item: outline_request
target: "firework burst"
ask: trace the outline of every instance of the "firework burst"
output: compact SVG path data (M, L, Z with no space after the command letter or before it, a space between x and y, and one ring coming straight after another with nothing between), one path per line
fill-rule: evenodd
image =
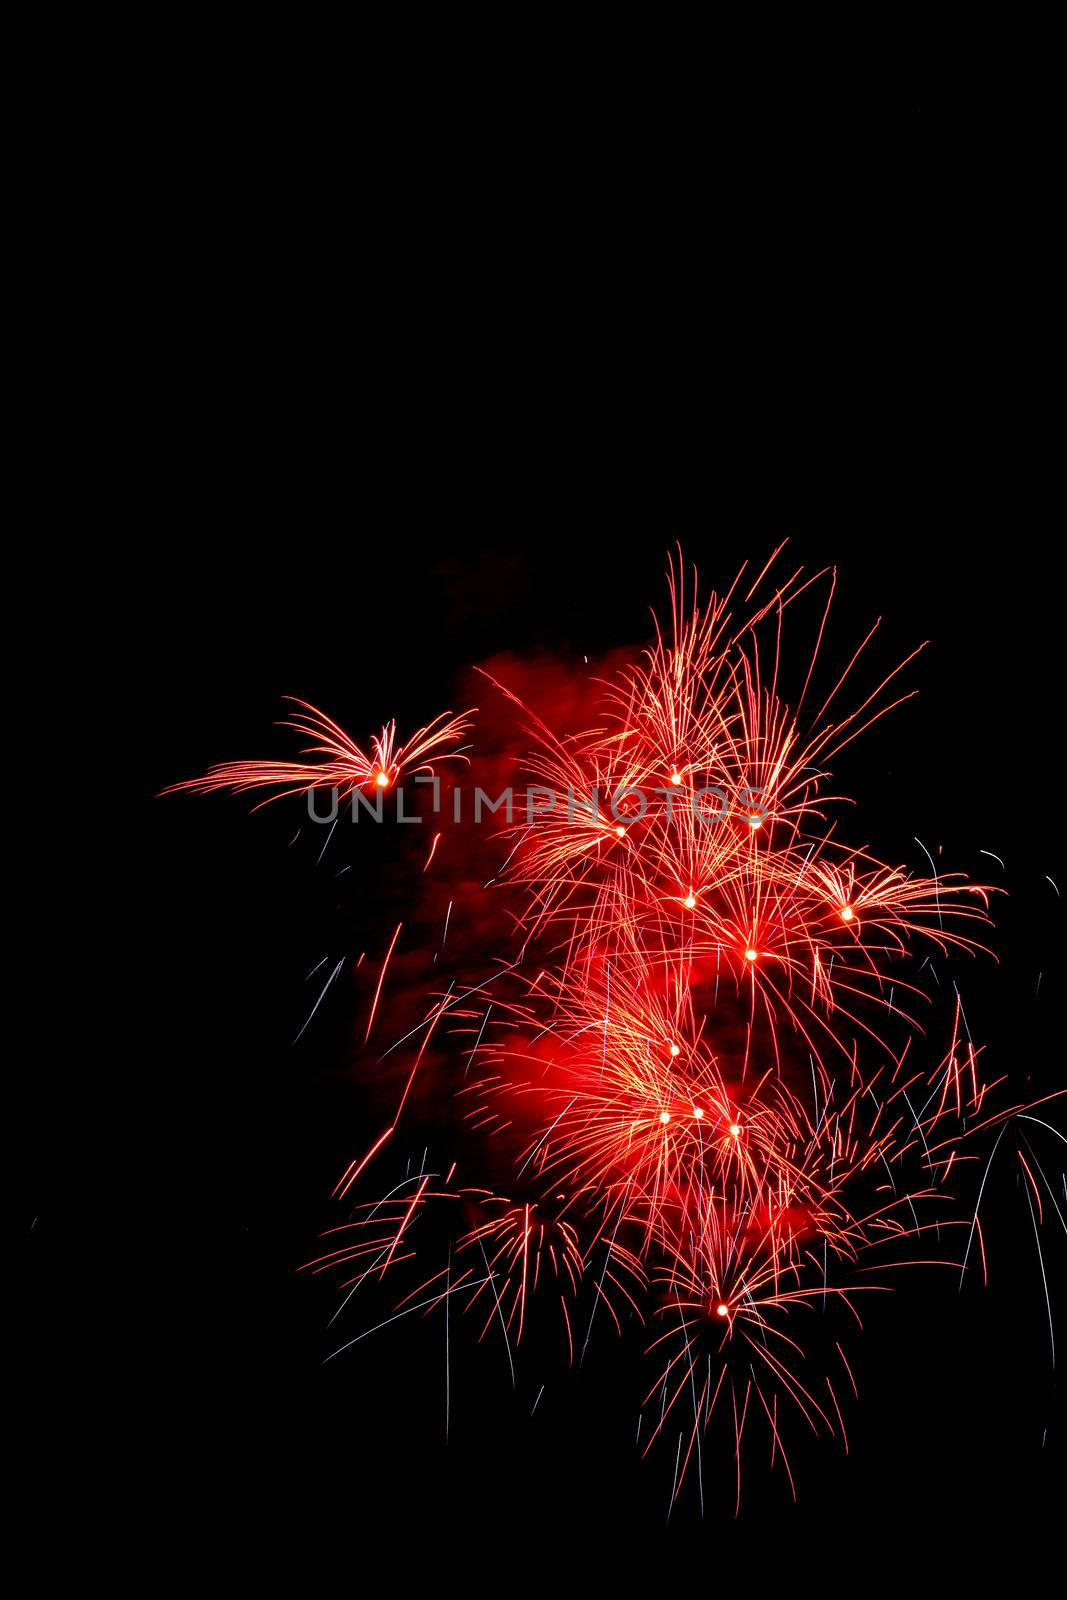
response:
M395 1111L343 1173L335 1194L352 1207L396 1138L416 1083L443 1140L457 1133L443 1176L418 1168L376 1198L360 1199L311 1270L338 1272L346 1303L365 1282L397 1284L388 1319L455 1303L469 1312L478 1340L502 1336L511 1362L532 1328L558 1327L570 1362L584 1359L598 1308L615 1328L642 1326L649 1369L647 1451L681 1413L673 1497L703 1460L702 1436L721 1417L740 1472L742 1440L760 1418L792 1486L786 1412L814 1430L845 1437L842 1386L854 1388L844 1349L833 1340L833 1371L813 1370L809 1315L839 1304L853 1314L891 1270L920 1258L964 1267L982 1238L978 1210L963 1210L954 1185L977 1134L1046 1125L1017 1102L995 1108L960 1003L942 1018L923 979L932 957L983 952L992 889L955 874L885 863L840 837L829 762L906 695L894 691L901 665L843 709L871 633L808 715L833 589L832 574L771 579L778 551L755 581L702 601L680 558L669 567L669 617L642 658L603 682L595 726L559 733L493 675L526 740L525 774L539 802L499 825L501 866L492 892L511 896L517 937L495 968L454 981L387 1052L411 1053ZM400 746L390 723L365 752L323 714L302 703L288 725L312 739L305 762L226 762L175 790L274 789L272 798L326 787L348 796L455 759L470 722L445 713ZM828 592L792 705L783 695L785 619L821 579ZM1048 1212L1064 1217L1030 1144L1024 1165L1036 1235ZM426 1063L431 1036L462 1065L461 1077ZM376 979L367 1038L400 930L398 926Z
M457 718L446 711L415 733L406 743L398 745L395 720L385 724L378 735L372 737L366 751L326 714L293 696L292 703L301 709L280 724L311 740L301 754L317 758L310 761L275 761L259 759L218 763L201 776L168 786L162 793L227 791L238 794L261 788L275 790L258 804L317 790L336 790L342 800L361 790L390 789L404 774L433 773L431 758L467 760L459 751L450 749L470 730L469 713Z

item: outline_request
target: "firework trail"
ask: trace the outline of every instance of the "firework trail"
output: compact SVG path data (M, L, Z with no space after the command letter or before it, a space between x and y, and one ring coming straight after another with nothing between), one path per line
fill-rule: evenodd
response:
M940 1021L923 980L930 957L982 952L993 890L928 864L928 873L882 862L840 838L828 764L907 695L894 687L906 663L845 705L873 628L814 711L808 712L834 586L832 574L772 579L779 551L751 584L743 568L726 594L703 602L680 557L669 566L669 616L642 657L604 680L594 727L560 734L498 676L486 673L522 732L528 803L492 815L499 858L486 890L512 897L515 938L494 968L455 979L385 1053L403 1056L402 1090L388 1119L340 1177L334 1194L353 1208L308 1270L336 1274L347 1303L367 1281L398 1284L387 1320L454 1306L469 1313L478 1339L502 1336L513 1376L519 1346L561 1336L569 1362L583 1361L596 1320L645 1328L647 1453L668 1428L679 1432L672 1500L705 1456L704 1433L721 1420L725 1455L736 1457L738 1503L743 1439L761 1425L793 1487L785 1416L844 1439L841 1387L855 1388L844 1349L834 1340L832 1371L818 1371L807 1314L840 1304L854 1317L891 1270L919 1259L985 1266L979 1207L962 1209L956 1180L976 1164L968 1143L984 1132L1021 1160L1035 1232L1065 1209L1032 1148L1037 1130L1059 1131L984 1075L960 1002ZM362 791L455 759L470 722L444 713L400 746L390 723L365 753L325 715L299 702L290 726L312 739L308 763L226 762L174 790ZM402 1126L417 1083L423 1107L454 1148L431 1174L424 1161L376 1198L357 1200ZM821 579L828 591L795 705L783 698L785 618ZM365 1029L370 1039L402 923L381 962ZM434 866L440 830L419 873Z

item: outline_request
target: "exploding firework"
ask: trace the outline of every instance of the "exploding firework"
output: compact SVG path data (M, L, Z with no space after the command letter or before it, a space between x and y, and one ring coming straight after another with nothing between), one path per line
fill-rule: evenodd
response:
M309 1270L336 1273L347 1304L364 1283L397 1284L388 1318L453 1305L468 1312L477 1338L503 1337L509 1358L556 1330L572 1363L587 1355L595 1319L644 1328L648 1452L668 1427L678 1432L672 1499L703 1460L705 1435L721 1417L739 1488L742 1441L760 1418L792 1487L786 1418L844 1438L841 1384L854 1388L845 1350L833 1339L831 1372L804 1312L857 1308L892 1270L921 1258L965 1267L983 1249L978 1208L962 1209L954 1184L978 1136L994 1131L992 1157L1012 1128L1036 1230L1058 1201L1019 1124L1048 1125L984 1078L960 999L940 1018L922 981L932 957L983 952L992 890L958 875L887 864L840 838L829 763L903 697L893 690L903 663L844 710L869 634L809 714L833 587L832 575L770 580L776 555L755 581L703 602L680 560L669 568L670 615L641 659L604 680L594 726L557 732L496 674L485 673L516 718L537 803L493 819L499 866L485 892L510 896L516 934L498 963L428 997L419 1018L385 1053L406 1057L395 1107L339 1178L334 1195L352 1209ZM302 762L225 762L174 790L275 790L268 798L326 788L348 797L455 760L471 721L444 713L400 746L390 723L364 753L330 718L301 703L288 725L313 740ZM452 1149L434 1174L423 1164L370 1198L364 1192L398 1138L415 1089ZM782 695L784 621L820 578L829 589L792 705ZM379 966L364 1037L369 1039L402 924Z
M389 722L370 741L368 754L323 712L294 697L292 703L301 709L281 724L312 740L301 754L318 758L312 761L273 761L259 759L218 763L201 776L169 786L163 793L228 791L238 794L259 788L274 789L259 805L289 796L319 790L335 791L344 799L363 789L390 789L404 774L433 773L431 758L466 760L458 750L449 750L472 726L465 718L444 713L416 732L405 745L397 745L396 721Z

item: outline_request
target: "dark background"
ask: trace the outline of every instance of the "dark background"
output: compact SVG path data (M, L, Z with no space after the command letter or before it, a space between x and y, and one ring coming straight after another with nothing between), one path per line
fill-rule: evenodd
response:
M401 1323L326 1366L332 1293L296 1272L333 1221L328 1191L361 1137L349 1007L340 987L295 1048L310 1001L304 976L337 934L337 859L290 847L300 802L249 817L242 800L153 797L214 760L269 752L283 693L319 703L357 734L393 715L407 726L453 704L456 673L500 649L587 652L643 641L673 541L719 586L788 537L795 561L840 570L830 651L843 660L878 615L883 665L930 639L905 684L922 690L838 765L864 809L859 841L917 865L913 834L1011 892L998 906L997 964L974 963L963 991L991 1073L1046 1093L1058 1070L1059 908L1044 875L1064 883L1057 796L1061 611L1052 547L1061 507L1049 400L1049 192L1040 125L983 107L951 112L918 96L814 116L805 141L743 121L689 184L636 165L636 211L622 212L620 173L557 205L528 181L536 151L452 178L430 142L400 142L395 168L373 160L342 206L334 181L269 149L256 172L224 165L196 198L175 196L176 151L163 150L160 181L176 202L150 210L143 259L151 333L129 357L130 428L93 469L126 463L112 518L127 536L96 540L84 571L93 724L104 775L138 757L128 805L94 850L108 930L95 938L110 1026L93 1034L94 1092L73 1095L101 1124L76 1195L55 1174L51 1075L31 1093L26 1367L34 1482L49 1482L57 1441L84 1407L93 1418L75 1431L122 1457L125 1513L263 1549L390 1550L398 1572L445 1556L455 1573L580 1548L593 1561L664 1544L714 1573L755 1550L798 1549L810 1576L825 1538L890 1550L903 1566L1013 1545L1044 1549L1063 1487L1063 1438L1032 1226L1014 1176L990 1185L987 1228L992 1284L958 1294L952 1274L911 1275L850 1344L861 1397L847 1412L851 1454L795 1436L799 1505L750 1458L740 1522L723 1491L700 1522L690 1495L665 1524L671 1453L641 1465L632 1446L636 1382L607 1340L576 1382L560 1374L530 1419L531 1394L457 1356L450 1442L444 1442L440 1327ZM344 918L393 926L379 867L368 857ZM95 1290L69 1297L58 1270L72 1233L89 1236ZM1064 1240L1043 1229L1052 1296L1064 1307Z

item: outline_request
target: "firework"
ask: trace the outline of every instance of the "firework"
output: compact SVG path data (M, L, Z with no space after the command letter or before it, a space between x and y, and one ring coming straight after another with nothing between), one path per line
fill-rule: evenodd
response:
M331 718L307 703L291 697L300 710L280 724L313 740L301 754L318 758L312 761L272 761L260 759L218 763L201 776L169 786L162 793L227 791L237 794L260 788L276 790L259 804L316 790L336 790L342 800L363 789L389 789L405 773L433 773L430 757L467 760L458 750L450 750L471 727L467 714L457 717L446 711L415 733L404 745L398 745L395 720L384 725L365 751Z
M489 673L526 739L525 774L543 803L498 828L501 865L488 892L509 896L517 937L494 969L457 979L386 1052L409 1053L395 1110L342 1174L334 1193L353 1209L310 1270L337 1272L347 1303L365 1283L398 1284L387 1319L455 1304L469 1312L478 1339L502 1335L510 1358L555 1326L573 1363L586 1357L598 1309L613 1327L643 1326L652 1418L642 1448L679 1425L673 1498L702 1459L702 1437L720 1417L740 1473L742 1440L760 1418L792 1486L785 1415L844 1438L841 1386L855 1387L842 1345L831 1340L832 1371L819 1369L826 1341L810 1341L811 1313L842 1305L852 1315L889 1271L921 1256L964 1267L982 1236L978 1211L961 1211L952 1186L978 1133L1018 1128L1025 1104L994 1105L959 1001L945 1019L930 1004L931 957L983 952L992 890L960 875L885 863L840 837L829 766L835 755L905 697L894 691L901 665L842 710L871 633L809 715L833 588L832 574L770 579L778 551L754 582L700 602L695 575L671 562L669 620L641 659L603 682L596 724L578 733L555 731L499 676ZM446 712L401 746L390 723L365 753L325 715L300 702L289 725L314 740L301 763L228 762L174 789L299 792L325 787L350 795L453 758L471 724ZM358 1198L393 1145L417 1083L424 1110L457 1145L435 1174L423 1163L375 1198ZM786 616L821 578L829 591L792 706L781 691ZM1027 1145L1035 1235L1053 1190ZM382 959L365 1026L369 1041L402 923ZM426 1065L430 1040L463 1071ZM436 863L439 831L421 873Z

